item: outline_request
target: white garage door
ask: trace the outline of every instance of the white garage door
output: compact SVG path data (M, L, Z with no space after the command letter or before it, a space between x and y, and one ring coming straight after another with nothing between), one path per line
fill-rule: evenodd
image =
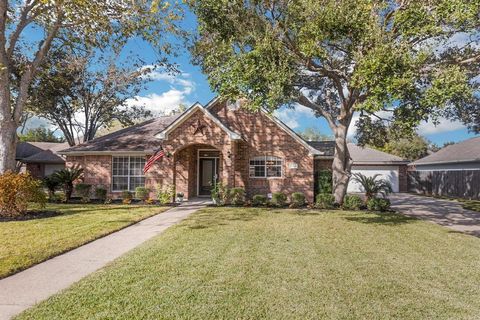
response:
M352 166L352 173L360 173L366 176L372 177L376 174L380 175L377 179L384 179L390 182L392 186L393 192L399 192L399 173L398 166ZM363 192L363 188L357 183L351 180L350 181L348 187L347 192Z

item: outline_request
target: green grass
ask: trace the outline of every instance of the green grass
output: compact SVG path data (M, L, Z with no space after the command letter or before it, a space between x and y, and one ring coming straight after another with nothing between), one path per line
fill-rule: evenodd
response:
M480 212L480 200L473 200L461 199L457 199L462 205L463 208L474 211Z
M49 258L74 248L145 218L165 210L165 207L112 205L90 205L86 204L72 205L48 204L46 210L60 211L64 214L59 216L21 221L0 222L0 278L22 270Z
M66 290L20 315L18 319L475 319L480 313L480 239L453 232L446 228L399 215L336 211L326 212L262 209L208 208L193 215L188 219Z

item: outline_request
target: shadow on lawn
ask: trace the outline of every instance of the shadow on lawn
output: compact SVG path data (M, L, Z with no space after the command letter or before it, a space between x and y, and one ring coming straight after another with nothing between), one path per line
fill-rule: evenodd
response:
M206 229L212 227L227 225L233 222L246 221L250 221L254 220L259 216L259 212L248 210L250 211L236 211L232 212L230 211L214 213L208 211L196 214L190 221L189 223L183 226L190 229Z
M411 217L401 215L392 213L373 213L366 216L364 215L356 217L354 216L345 217L346 220L354 222L358 222L368 224L380 224L393 226L398 225L405 224L413 222L418 221L418 219Z

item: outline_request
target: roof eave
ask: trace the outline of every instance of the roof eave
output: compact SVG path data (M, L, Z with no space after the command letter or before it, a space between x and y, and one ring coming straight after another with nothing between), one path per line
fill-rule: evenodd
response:
M466 160L461 160L447 161L437 161L423 162L417 163L419 162L413 162L408 165L414 166L425 165L446 164L467 163L476 162L480 162L480 159L468 159Z

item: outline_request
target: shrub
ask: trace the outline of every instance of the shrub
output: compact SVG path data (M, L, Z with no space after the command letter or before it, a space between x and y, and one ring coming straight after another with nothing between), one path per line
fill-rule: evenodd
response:
M221 182L217 182L211 192L211 196L216 205L221 206L229 203L230 197L230 189Z
M92 185L88 184L80 183L76 185L75 186L75 190L78 195L82 198L82 202L86 203L90 201L90 194Z
M83 169L79 166L75 166L71 168L66 168L58 171L52 174L53 178L57 180L62 186L63 184L63 188L65 195L65 200L68 201L70 200L73 190L73 183L77 180L82 178L83 174Z
M122 203L125 204L130 204L132 202L133 196L131 192L126 190L124 191L122 191Z
M39 204L43 208L46 202L45 194L41 188L42 184L40 180L36 180L28 173L22 173L18 174L8 171L0 176L0 216L12 217L21 215L27 212L29 202L34 202Z
M150 189L143 187L136 187L135 192L135 198L136 198L144 202L148 199L150 191Z
M333 187L332 172L329 170L322 170L316 173L315 182L315 192L316 194L321 193L330 193L330 195L333 191Z
M97 186L95 190L95 198L100 200L104 202L106 202L105 201L107 197L107 189L101 186Z
M276 207L281 207L285 206L287 200L287 196L284 193L280 192L276 192L272 194L272 198L270 201L271 205L272 205Z
M157 198L160 203L160 204L164 205L172 202L175 195L175 188L172 184L171 186L167 186L163 188L157 187Z
M48 175L50 176L46 176L43 180L43 186L47 188L49 197L50 201L51 199L52 201L55 196L55 192L60 185L60 182L52 175Z
M390 183L384 179L377 179L381 174L376 174L371 177L366 176L360 173L355 173L353 176L352 181L359 183L362 187L365 193L365 203L367 203L370 199L375 197L379 194L386 196L392 192L392 187Z
M345 196L342 208L348 210L360 210L363 204L363 201L361 197L357 195L348 195L346 196Z
M305 204L306 203L305 196L302 192L293 192L291 196L291 206L296 208L301 207L303 207Z
M333 195L329 193L321 193L317 195L315 207L321 209L333 209L335 206L335 199Z
M380 198L372 198L368 200L367 205L368 210L373 211L379 211L383 212L388 210L389 209L391 204L389 200L388 199Z
M252 205L255 206L262 206L266 205L268 200L266 196L258 194L259 195L254 195L252 199Z
M230 191L231 203L234 205L243 205L245 202L245 190L242 188L237 188L232 188Z

